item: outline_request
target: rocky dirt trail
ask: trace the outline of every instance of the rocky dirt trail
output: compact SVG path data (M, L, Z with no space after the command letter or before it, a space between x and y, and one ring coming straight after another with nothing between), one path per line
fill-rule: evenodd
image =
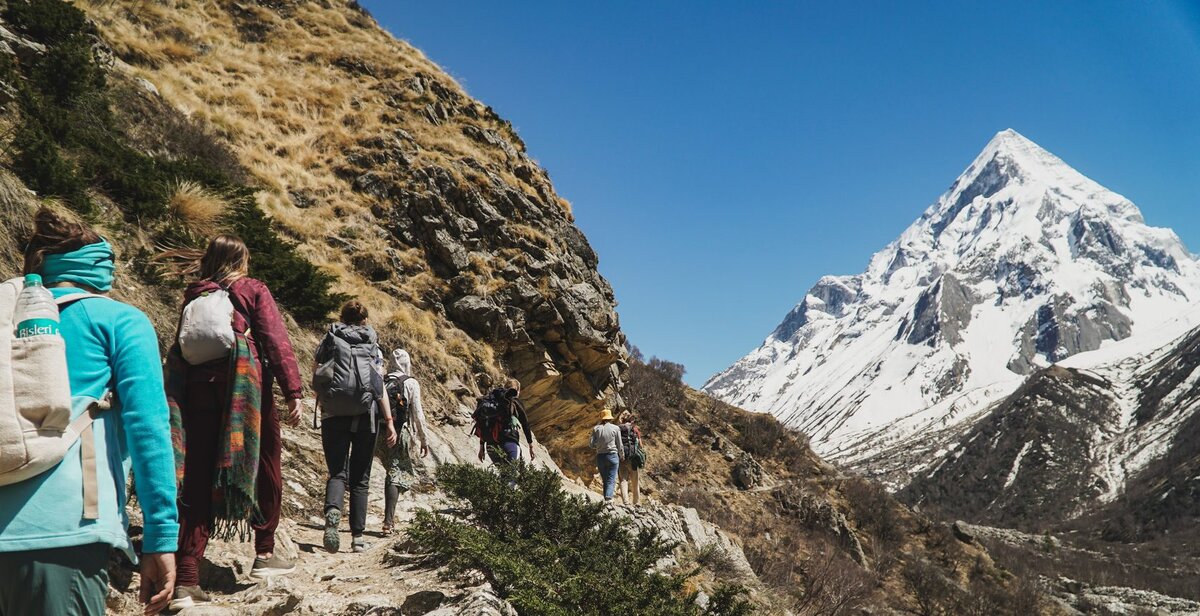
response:
M404 616L429 614L435 616L505 616L517 614L510 605L495 595L482 578L462 582L440 579L438 568L409 552L404 533L420 510L453 511L457 504L436 488L433 476L438 463L475 463L475 442L461 424L470 411L462 406L450 413L429 417L430 456L416 459L417 477L412 490L401 496L397 509L397 533L390 537L382 537L384 471L377 459L373 465L367 525L368 551L356 554L350 551L350 534L345 515L341 527L342 549L334 555L323 549L323 499L326 476L319 434L309 426L285 428L283 517L277 536L277 551L296 562L295 572L268 580L255 580L248 575L254 557L252 541L211 541L201 573L202 585L214 602L179 612L180 616L282 616L288 614L315 614L345 616ZM760 587L738 542L715 526L701 519L694 509L661 504L644 496L642 507L613 506L613 513L626 517L632 526L652 528L681 546L664 566L670 566L692 557L702 549L717 549L728 555L731 569L754 589ZM113 567L109 603L109 613L124 616L142 613L137 601L138 576L127 568ZM595 501L602 497L587 487L564 477L563 486L569 492ZM558 470L545 448L536 444L537 464Z
M404 551L404 532L420 509L444 510L454 505L433 486L432 475L437 463L461 461L468 441L456 436L461 430L451 425L431 429L431 455L415 464L418 476L413 489L402 496L397 507L397 533L390 537L381 536L385 472L377 460L373 465L367 527L368 552L351 553L348 521L341 524L342 548L333 555L322 546L323 522L321 515L325 481L324 460L317 431L306 428L285 428L284 477L284 511L277 537L277 551L296 562L295 572L268 580L251 579L248 574L254 557L252 542L211 541L201 573L202 584L214 602L179 612L183 616L281 616L287 614L326 614L342 616L432 614L436 616L469 615L505 615L517 613L508 604L494 595L482 579L463 584L441 580L437 568ZM142 613L137 601L138 576L124 569L114 572L109 601L110 614L131 615Z

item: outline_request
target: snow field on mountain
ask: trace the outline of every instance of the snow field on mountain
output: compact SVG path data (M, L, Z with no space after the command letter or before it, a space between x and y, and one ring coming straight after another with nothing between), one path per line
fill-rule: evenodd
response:
M774 415L810 436L817 452L846 463L924 469L955 446L954 433L961 434L991 406L1016 390L1030 372L1057 362L1076 367L1072 355L1100 365L1137 352L1149 352L1183 334L1176 329L1156 331L1200 296L1200 266L1171 230L1148 227L1134 203L1090 180L1015 131L999 132L944 194L893 242L872 257L864 274L822 278L760 347L706 383L705 391L732 403ZM1142 462L1110 451L1123 467L1104 471L1116 484ZM916 451L926 454L923 460L912 460Z

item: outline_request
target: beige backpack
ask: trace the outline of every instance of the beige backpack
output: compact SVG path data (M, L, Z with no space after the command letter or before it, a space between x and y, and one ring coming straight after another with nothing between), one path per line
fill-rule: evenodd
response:
M62 461L73 444L82 437L81 456L83 468L84 519L98 519L98 509L95 446L92 423L98 414L109 407L108 400L92 403L86 411L72 421L72 399L66 361L65 341L59 335L46 335L18 338L14 335L14 315L17 299L23 288L23 279L17 278L0 283L0 485L8 485L29 479L50 470ZM57 300L60 310L71 302L104 296L87 293L69 294Z

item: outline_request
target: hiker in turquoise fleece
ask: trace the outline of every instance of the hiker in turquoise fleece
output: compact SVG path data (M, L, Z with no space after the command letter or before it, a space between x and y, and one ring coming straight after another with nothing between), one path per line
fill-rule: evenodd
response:
M162 611L172 595L175 573L174 556L178 534L173 453L157 337L148 317L134 307L107 298L74 302L62 308L60 330L65 341L71 391L79 415L83 398L100 399L111 387L118 401L94 421L94 436L98 463L99 519L84 521L81 468L77 442L60 465L34 478L0 488L0 616L35 614L104 614L108 582L107 567L112 547L133 555L127 535L126 484L131 468L135 476L138 502L145 516L141 564L141 598L148 614ZM113 282L114 258L111 246L88 228L44 209L36 215L34 235L25 254L25 273L40 273L55 298L74 293L109 293Z

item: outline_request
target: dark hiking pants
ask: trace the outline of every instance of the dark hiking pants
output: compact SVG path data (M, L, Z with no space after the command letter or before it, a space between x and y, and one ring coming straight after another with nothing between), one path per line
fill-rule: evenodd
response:
M322 434L322 443L329 475L326 490L325 512L334 509L342 510L348 485L350 493L350 507L349 512L351 535L357 537L365 531L371 466L375 447L376 433L367 413L354 417L335 417L323 420L321 428Z
M228 382L224 375L195 369L186 391L187 403L182 416L186 445L184 479L179 501L180 537L177 555L177 583L182 586L199 586L199 563L203 559L213 526L212 492L221 431L228 405ZM274 552L275 534L280 519L282 487L280 422L272 404L265 402L274 395L266 389L262 411L260 437L260 461L256 484L256 502L262 518L251 521L255 534L255 551L259 554Z

